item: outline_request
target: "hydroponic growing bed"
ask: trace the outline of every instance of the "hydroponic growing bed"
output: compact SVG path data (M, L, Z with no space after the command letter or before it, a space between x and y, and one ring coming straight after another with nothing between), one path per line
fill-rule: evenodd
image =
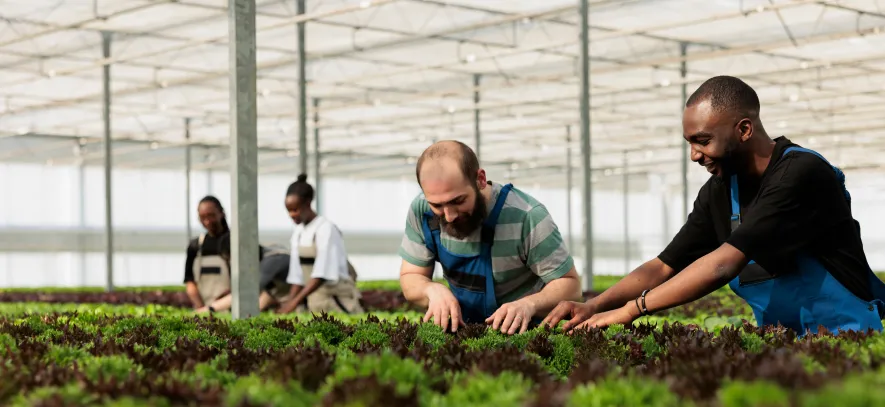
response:
M752 325L748 308L725 289L698 301L655 316L643 317L632 328L619 326L570 334L541 328L511 337L475 324L450 334L431 324L419 323L423 313L412 311L378 311L370 315L277 316L269 313L249 320L231 321L228 315L198 316L178 306L154 305L71 304L36 302L2 303L0 311L0 405L76 406L81 405L156 406L635 406L885 406L885 335L874 333L844 333L840 335L809 335L798 341L794 332L772 327L762 330Z

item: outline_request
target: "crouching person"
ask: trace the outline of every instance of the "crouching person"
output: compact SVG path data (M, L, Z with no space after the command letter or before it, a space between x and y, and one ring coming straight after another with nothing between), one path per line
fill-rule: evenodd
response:
M290 286L289 299L278 309L278 313L289 313L294 311L360 313L364 312L360 299L361 295L356 286L356 273L347 258L343 237L339 229L328 219L317 214L311 207L314 191L311 185L306 182L306 175L301 174L288 188L285 199L285 205L289 214L295 225L291 240L291 258L288 275L286 281Z

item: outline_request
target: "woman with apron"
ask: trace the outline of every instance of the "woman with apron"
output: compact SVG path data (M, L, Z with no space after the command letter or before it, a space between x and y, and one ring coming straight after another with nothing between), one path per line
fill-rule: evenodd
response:
M206 196L198 203L198 216L206 231L190 242L187 251L184 282L188 296L195 309L200 309L230 292L230 269L227 262L222 258L220 250L220 242L222 238L229 235L229 228L226 222L224 210L219 200L213 196Z
M259 310L264 311L272 306L284 303L289 299L289 286L286 282L289 268L290 256L286 249L278 245L259 245L259 269L260 279ZM229 292L208 303L204 307L197 309L198 313L226 311L232 307L232 294ZM231 260L230 241L230 233L220 239L219 249L221 257L229 269Z
M356 272L348 261L341 232L331 221L315 212L311 207L314 194L314 188L306 182L306 174L301 174L296 181L289 186L285 199L285 205L295 225L291 241L291 260L286 282L292 286L289 295L292 298L278 309L277 313L288 313L297 309L301 311L308 310L313 313L328 312L359 313L365 312L360 302L361 295L356 286Z

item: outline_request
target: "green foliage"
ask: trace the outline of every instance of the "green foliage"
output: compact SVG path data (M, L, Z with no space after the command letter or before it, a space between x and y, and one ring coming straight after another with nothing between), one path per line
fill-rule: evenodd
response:
M335 383L340 383L351 379L373 377L381 384L391 384L395 386L397 394L403 395L413 390L428 394L444 385L444 381L442 375L431 367L427 367L413 360L401 358L387 350L382 353L366 355L361 357L338 357L335 368L335 372L328 383L330 387Z
M464 406L479 407L496 407L521 405L527 401L531 394L533 383L518 373L508 371L496 376L481 372L460 372L452 376L452 386L447 394L433 394L426 404L431 407L460 407Z
M446 335L442 328L431 323L424 323L419 326L417 332L417 341L418 341L431 348L436 348L446 343Z
M754 353L760 353L765 345L765 341L757 335L752 333L742 332L741 335L741 344L742 348L749 352Z
M553 357L546 362L547 366L560 377L567 377L573 368L575 353L574 345L572 341L564 335L560 334L555 334L548 337L553 346Z
M733 382L723 386L718 395L718 400L723 407L753 407L757 406L772 407L791 407L789 389L784 389L773 383L772 382Z
M574 389L568 401L568 406L581 407L627 406L666 407L675 406L685 406L690 405L671 392L664 383L649 381L635 377L626 377L624 378L607 378L600 381L580 386Z
M265 380L255 375L249 375L236 380L228 390L226 405L232 407L237 407L247 403L251 405L290 407L308 407L315 406L318 399L316 395L303 389L297 382L282 383Z
M156 406L171 405L438 406L685 405L722 406L855 406L885 404L885 364L885 334L846 333L837 337L811 335L799 341L784 331L744 324L739 304L725 290L704 298L702 304L640 319L633 324L568 333L540 328L509 336L476 323L452 333L422 322L420 312L278 316L272 313L234 322L225 314L196 316L188 309L118 305L52 305L33 303L0 303L0 405L75 405Z
M248 331L244 342L244 346L249 349L273 349L280 350L288 346L295 337L292 333L275 327L266 327L262 330L252 330Z
M124 355L110 355L106 356L90 356L81 358L75 362L89 380L97 381L102 379L113 378L120 381L126 380L130 375L139 376L144 375L143 367L135 363L130 359Z

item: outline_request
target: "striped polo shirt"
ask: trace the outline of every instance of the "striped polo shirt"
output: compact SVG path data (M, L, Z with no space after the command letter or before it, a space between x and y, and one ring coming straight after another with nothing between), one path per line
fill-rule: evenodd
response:
M543 204L514 186L505 200L495 230L495 236L492 251L496 297L499 304L507 303L540 291L546 283L563 276L573 267L574 262L553 219ZM430 207L422 192L413 200L409 211L399 254L405 261L421 267L433 266L436 259L426 247L422 225L423 213L430 211ZM481 228L477 228L471 235L463 239L457 239L448 235L441 229L440 243L449 252L461 255L478 255L481 247ZM487 206L488 212L492 210L503 185L492 182L491 199Z

